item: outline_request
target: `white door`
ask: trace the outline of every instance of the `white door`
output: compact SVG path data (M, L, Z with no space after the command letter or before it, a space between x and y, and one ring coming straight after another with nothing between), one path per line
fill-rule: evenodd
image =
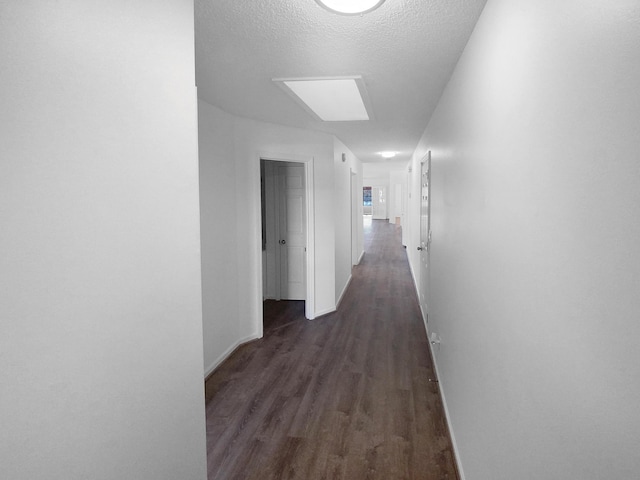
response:
M304 181L305 177L304 166L300 165L278 165L279 199L278 245L279 251L280 263L280 298L286 300L305 300L306 296L305 280L306 248L305 185Z
M430 150L421 163L421 183L420 206L420 245L418 249L420 253L420 304L425 318L427 318L428 310L429 286L429 259L431 234L430 227L430 187L431 153Z
M386 188L378 186L374 186L372 189L372 219L388 219L387 211Z

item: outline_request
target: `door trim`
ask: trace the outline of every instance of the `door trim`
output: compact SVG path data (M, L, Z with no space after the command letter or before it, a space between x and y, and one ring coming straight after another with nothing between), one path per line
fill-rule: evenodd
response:
M305 176L306 232L306 284L305 317L310 320L315 319L315 231L314 176L314 157L299 156L291 154L281 154L265 152L259 154L258 159L258 171L260 167L260 160L284 162L299 163L304 166ZM259 278L260 286L258 294L260 306L262 303L263 283L263 267L262 262L259 262ZM263 326L262 308L259 308L260 320L259 325ZM262 242L260 237L257 243L261 248ZM262 251L260 251L258 258L262 258Z
M358 222L362 222L362 214L359 214L359 210L358 205L362 203L362 188L358 193L358 179L357 172L350 168L350 183L351 213L351 264L352 268L359 263L358 247L360 243L359 240L359 233Z

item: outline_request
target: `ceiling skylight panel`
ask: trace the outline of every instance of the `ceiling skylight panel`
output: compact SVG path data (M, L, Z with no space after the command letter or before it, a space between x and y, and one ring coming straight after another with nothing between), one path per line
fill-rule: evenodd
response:
M365 103L361 94L361 88L365 89L363 83L360 88L356 80L362 81L360 77L353 77L347 78L296 79L273 79L284 87L302 105L320 119L324 121L365 121L370 119Z

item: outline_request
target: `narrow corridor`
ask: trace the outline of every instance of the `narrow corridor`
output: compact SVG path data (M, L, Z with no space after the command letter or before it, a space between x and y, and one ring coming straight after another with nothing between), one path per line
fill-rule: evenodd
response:
M457 479L455 464L437 385L429 380L434 378L428 343L404 249L401 245L400 228L385 221L375 220L365 226L365 254L362 263L353 269L353 278L338 311L312 321L294 321L267 333L264 338L241 347L208 379L207 432L209 480L360 479L394 480L398 479L429 480Z

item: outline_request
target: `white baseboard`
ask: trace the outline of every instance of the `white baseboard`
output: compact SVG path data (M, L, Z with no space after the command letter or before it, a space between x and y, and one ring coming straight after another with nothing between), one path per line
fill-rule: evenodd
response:
M256 333L255 334L238 340L226 349L224 353L219 356L204 372L204 379L208 378L218 366L232 354L237 348L243 344L262 337Z
M365 254L365 251L363 250L360 255L357 262L357 265L359 265L363 258Z
M429 342L429 350L438 383L438 390L440 394L449 433L451 441L455 460L460 478L460 480L466 480L462 465L456 440L451 421L451 419L444 391L443 383L439 371L438 366L431 344ZM427 336L430 342L430 333L427 327L426 320L423 313L423 320L425 324Z
M318 318L318 317L332 313L336 311L336 310L335 306L334 308L324 309L326 310L317 311L314 318Z
M417 295L418 301L420 304L420 295L417 278L413 267L413 265L410 260L409 265L411 274L413 281L415 290ZM407 258L409 261L409 257L407 254ZM423 317L424 319L424 314Z
M427 313L423 311L422 305L420 301L420 294L417 279L411 262L409 262L410 270L412 275L420 309L425 327L426 334L429 341L429 352L434 368L437 380L442 403L444 411L448 429L452 444L454 456L460 478L460 480L466 480L460 458L459 451L452 426L451 419L444 391L443 385L439 371L437 362L432 347L431 349L429 326L427 322Z

